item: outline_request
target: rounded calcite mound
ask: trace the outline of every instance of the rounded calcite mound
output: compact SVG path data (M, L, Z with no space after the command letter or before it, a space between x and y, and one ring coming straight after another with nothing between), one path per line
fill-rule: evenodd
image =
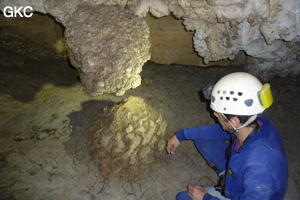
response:
M141 80L140 73L145 62L150 59L150 43L148 39L149 35L149 29L144 19L133 14L130 10L122 8L118 6L106 6L102 5L94 6L83 3L73 14L66 23L65 38L70 50L70 58L72 65L78 69L80 73L80 78L88 93L92 95L100 95L104 93L114 93L117 95L123 95L127 89L139 87Z
M139 168L142 164L148 164L152 162L154 157L155 152L163 150L165 145L165 131L167 125L161 114L146 104L142 98L136 97L129 97L122 103L109 108L104 109L95 122L93 126L94 135L92 141L92 153L94 157L99 160L101 174L106 177L112 174L115 174L123 178L128 179L136 176Z

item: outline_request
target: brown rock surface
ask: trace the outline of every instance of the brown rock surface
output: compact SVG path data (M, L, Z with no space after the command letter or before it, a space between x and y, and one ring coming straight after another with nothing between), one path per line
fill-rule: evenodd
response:
M57 50L58 41L62 41L63 34L63 30L62 26L53 19L50 15L46 15L40 14L35 13L31 18L6 18L0 15L0 30L1 46L11 50L17 52L21 55L25 55L34 59L38 59L44 56L56 54L55 49ZM26 45L30 42L30 47ZM19 40L23 40L22 42Z
M174 17L170 16L165 17L158 19L149 15L145 18L150 29L151 55L151 61L162 64L172 64L195 65L204 65L201 57L194 51L193 42L193 32L189 32L185 30L181 20L175 19Z
M53 47L56 41L63 36L63 30L60 24L58 23L52 18L47 15L39 14L35 14L30 18L6 18L2 16L0 17L0 21L1 33L11 31L16 31L17 33L22 35L33 43L43 46L49 47Z

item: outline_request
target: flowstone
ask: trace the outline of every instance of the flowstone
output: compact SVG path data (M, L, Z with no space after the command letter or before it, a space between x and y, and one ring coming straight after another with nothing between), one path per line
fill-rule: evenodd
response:
M124 94L126 90L138 87L141 82L140 72L142 71L142 67L145 62L150 59L150 43L148 39L149 35L149 29L144 19L134 15L130 10L122 8L118 6L93 6L85 4L78 7L78 9L66 23L66 28L65 33L66 41L70 49L70 58L72 65L79 69L81 80L89 94L94 95L100 95L104 93L114 93L119 96Z
M100 172L105 178L113 174L125 179L130 179L136 176L139 169L142 165L148 164L153 161L155 152L163 150L165 145L165 132L167 125L166 121L159 112L158 112L145 103L143 99L139 97L129 97L122 103L109 108L106 107L96 120L91 129L94 133L91 148L92 154L95 159L99 160L100 168Z

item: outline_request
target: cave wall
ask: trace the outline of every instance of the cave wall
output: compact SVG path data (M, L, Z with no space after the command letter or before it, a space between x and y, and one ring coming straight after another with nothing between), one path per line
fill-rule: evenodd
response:
M152 15L148 14L145 19L150 31L149 40L151 44L150 52L151 56L150 61L160 64L164 64L168 65L172 64L187 65L202 66L204 67L212 65L221 65L244 64L246 60L244 56L236 56L236 60L240 60L237 62L226 60L215 62L210 62L208 65L204 64L203 59L198 55L193 46L193 37L194 33L185 29L181 19L177 19L170 15L160 18L153 17ZM59 53L63 53L65 55L67 51L63 37L64 31L64 27L58 23L49 15L34 13L31 18L10 18L0 17L1 35L6 34L10 35L15 34L19 35L27 39L31 42L42 47L53 48Z
M1 34L13 34L13 33L22 35L31 42L36 44L42 46L49 48L53 48L55 44L59 39L63 37L63 30L60 24L55 22L55 20L47 15L38 14L34 14L31 18L10 18L0 17Z
M50 58L67 56L66 51L67 49L64 42L63 36L63 29L61 25L54 20L51 16L42 14L35 13L31 18L6 18L0 14L0 43L2 54L6 55L10 52L15 52L20 56L20 60L16 63L22 63L25 59L36 60L48 59ZM7 59L5 55L0 62L3 66L7 64Z
M11 0L3 0L0 4L1 10L7 5L31 5L37 12L48 13L55 17L57 21L61 23L66 27L73 21L73 16L78 14L80 5L85 4L90 6L91 12L95 12L95 7L112 6L117 6L120 10L121 14L125 10L129 10L136 17L143 21L145 16L149 13L158 18L170 15L182 20L186 30L193 32L193 47L206 64L216 61L224 60L228 59L232 60L242 51L248 55L246 67L249 71L266 80L271 78L276 75L285 76L299 74L300 70L299 58L300 54L297 50L299 48L300 22L300 0L238 0L234 1L216 0L197 1L195 0L134 0L130 1L124 0L86 0L82 1L76 0L68 0L64 1L56 0L33 0L29 1ZM88 91L93 94L100 94L103 92L114 93L121 95L127 90L141 84L136 80L134 86L119 85L113 89L100 89L104 84L96 84ZM151 58L148 56L144 56L139 62L139 68L141 68L143 63ZM83 69L88 68L85 64L78 66L79 62L73 62L77 68ZM131 79L125 76L126 73L122 75L123 82ZM99 46L90 51L92 56L97 48L102 48ZM106 63L104 68L111 68L110 63ZM154 54L154 60L160 60L159 56ZM147 43L140 39L141 47L143 47L142 43ZM147 30L144 36L149 37ZM174 61L166 60L166 64ZM86 80L85 87L89 87ZM129 63L125 70L131 66ZM117 71L120 67L114 67ZM199 62L196 58L195 63ZM136 76L135 80L140 79ZM191 35L188 31L189 38ZM119 74L116 70L114 73Z
M181 20L176 19L172 16L168 16L160 18L156 18L148 14L146 17L146 21L149 27L150 31L150 36L151 50L150 48L151 56L151 61L161 64L177 64L190 65L205 66L201 57L196 54L198 53L194 50L192 40L193 42L193 33L185 30Z
M203 58L198 55L193 45L193 40L194 32L186 30L183 24L183 20L175 18L174 16L170 15L160 18L154 17L150 14L146 15L145 19L149 27L150 33L149 39L151 44L150 52L151 54L151 61L160 64L164 64L168 65L172 64L187 65L200 66L205 67L219 65L217 66L238 65L244 65L246 62L246 58L244 54L240 52L235 58L234 60L225 59L223 60L211 62L207 64L204 63Z

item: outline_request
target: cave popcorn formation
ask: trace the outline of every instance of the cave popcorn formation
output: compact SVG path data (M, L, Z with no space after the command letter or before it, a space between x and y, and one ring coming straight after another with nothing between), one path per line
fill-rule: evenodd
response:
M70 50L70 56L71 62L80 72L80 77L88 92L93 95L100 95L104 93L114 93L117 95L123 95L127 89L135 88L140 85L141 79L139 74L142 70L143 64L150 59L150 43L148 39L149 33L149 29L144 20L132 14L127 10L112 6L96 6L92 7L88 5L81 6L72 16L67 24L65 34L66 40Z
M143 99L139 97L129 97L122 103L109 108L104 109L93 125L91 130L93 135L92 141L92 151L95 159L99 160L101 174L106 177L112 174L116 174L122 178L129 179L135 177L141 165L150 163L153 161L155 152L164 150L165 144L165 132L167 125L166 121L159 112L158 112L145 103Z

